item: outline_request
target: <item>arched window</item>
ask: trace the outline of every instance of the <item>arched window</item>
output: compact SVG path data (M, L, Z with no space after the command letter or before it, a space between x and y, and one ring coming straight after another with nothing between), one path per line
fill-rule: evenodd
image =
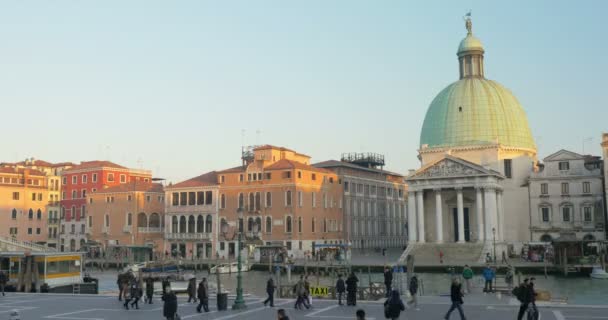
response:
M187 233L187 229L186 224L187 226L187 221L185 216L181 216L179 219L179 227L180 233Z
M33 219L33 210L30 208L28 212L28 217L29 219Z
M64 219L65 217L65 207L62 206L61 208L60 219Z
M190 215L188 219L188 233L194 233L196 221L194 216L192 215Z
M198 215L196 224L197 226L197 233L203 233L205 232L204 227L204 217L202 215Z
M149 227L148 226L148 219L147 215L143 212L140 212L138 215L137 222L137 226L141 228Z
M552 237L550 235L546 234L545 234L541 236L540 239L541 242L550 242L552 241Z
M248 218L247 227L247 231L249 232L253 231L253 225L254 221L252 217L250 217Z
M289 189L285 194L285 205L288 206L292 206L292 193Z
M272 221L271 217L267 216L269 217L266 217L266 233L272 233Z
M178 229L179 223L178 218L177 216L173 216L172 219L172 233L178 233Z
M76 210L75 206L72 206L71 209L71 219L75 219L76 215Z
M302 217L298 217L298 232L301 233L302 233Z
M269 208L272 206L272 193L270 192L266 192L266 207Z
M255 209L256 211L261 210L261 194L260 192L256 192L255 195Z
M262 222L260 217L257 217L255 220L255 224L257 227L257 231L260 232L262 231Z
M70 242L70 251L72 251L72 252L76 251L76 241L75 239L71 239Z
M80 248L78 249L82 250L85 245L85 243L86 243L84 239L81 239L80 242ZM83 227L82 233L84 233L84 225L82 225Z
M42 213L40 209L37 210L36 218L37 216L37 220L41 220L42 218Z
M221 194L220 199L220 208L223 209L226 207L226 198L225 194Z
M249 211L253 211L255 207L255 197L254 193L249 193L249 197L248 208Z
M211 215L207 215L205 223L205 232L208 233L212 233L212 217Z
M160 217L158 213L152 213L149 218L149 227L152 228L159 228L161 225L160 221Z
M243 193L239 193L238 198L238 208L244 208L244 197Z
M17 210L15 209L13 209L11 213L12 220L13 219L17 219ZM63 210L63 207L62 208Z
M105 227L108 228L109 228L110 224L110 218L108 214L107 213L104 217L105 223Z
M292 231L292 220L291 216L287 216L286 219L286 233L291 233Z

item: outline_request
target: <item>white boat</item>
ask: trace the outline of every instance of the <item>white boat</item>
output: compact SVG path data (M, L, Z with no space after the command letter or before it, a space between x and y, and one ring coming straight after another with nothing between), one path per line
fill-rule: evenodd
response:
M238 271L238 264L237 262L233 262L229 264L222 264L215 266L210 269L210 273L214 274L217 273L223 274L228 273L237 273ZM249 265L245 263L244 262L241 266L241 270L242 272L246 272L250 270Z
M608 279L608 272L607 272L601 267L594 267L591 272L590 277L594 279Z

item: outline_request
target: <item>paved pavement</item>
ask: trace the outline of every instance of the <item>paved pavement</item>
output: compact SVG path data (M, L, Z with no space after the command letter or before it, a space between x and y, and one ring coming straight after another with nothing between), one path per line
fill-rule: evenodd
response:
M0 319L9 319L10 310L19 310L22 320L39 319L90 320L143 320L162 319L162 303L158 298L153 305L142 305L140 310L125 311L114 296L83 296L40 294L10 294L5 297L0 297ZM359 302L356 307L339 306L333 301L315 300L312 310L293 310L293 300L276 300L276 308L263 307L261 298L247 298L248 309L238 312L230 311L217 312L214 306L216 300L211 300L212 307L210 313L196 314L195 304L188 304L184 298L180 296L178 312L185 319L208 319L219 320L230 319L249 320L276 319L276 309L285 307L291 319L325 319L329 320L354 319L355 311L360 308L365 310L370 320L384 320L382 302ZM515 319L518 306L511 300L492 300L492 298L480 296L466 300L464 307L467 319L471 320L478 319L507 320ZM541 319L559 320L608 319L608 306L540 306ZM422 297L420 310L407 309L400 319L417 320L442 319L449 306L446 297ZM459 319L458 314L453 314L451 319Z

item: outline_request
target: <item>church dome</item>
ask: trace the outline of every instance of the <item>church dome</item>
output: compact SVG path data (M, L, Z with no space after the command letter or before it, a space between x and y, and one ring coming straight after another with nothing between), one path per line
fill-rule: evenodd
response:
M468 35L461 41L458 51L460 74L460 79L441 91L432 101L427 111L423 125L420 140L420 148L445 148L467 146L492 145L499 144L506 147L531 150L537 150L530 130L525 112L516 98L510 91L495 81L489 80L484 77L483 57L484 51L481 42L472 35L471 20L467 19Z

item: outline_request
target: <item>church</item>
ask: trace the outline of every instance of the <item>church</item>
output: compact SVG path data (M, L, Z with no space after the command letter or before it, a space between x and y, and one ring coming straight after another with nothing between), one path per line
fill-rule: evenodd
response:
M420 247L430 243L446 247L468 244L468 248L475 248L482 260L484 254L499 251L517 252L524 241L530 241L530 221L528 191L527 185L530 174L537 169L537 149L524 110L513 93L497 82L485 78L484 49L482 43L473 33L472 23L469 16L466 20L467 35L460 43L457 52L460 79L443 89L432 101L427 111L421 132L418 156L422 166L407 176L408 191L408 241Z

